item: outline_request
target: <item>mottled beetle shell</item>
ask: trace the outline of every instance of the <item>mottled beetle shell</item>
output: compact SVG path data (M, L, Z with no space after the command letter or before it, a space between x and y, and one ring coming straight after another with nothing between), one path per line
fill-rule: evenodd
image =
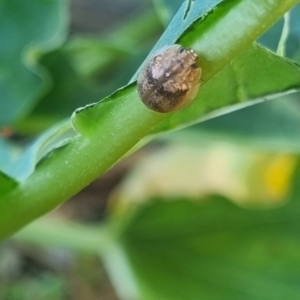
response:
M145 64L140 73L137 80L138 92L141 99L148 108L157 112L166 113L181 109L192 101L196 95L199 88L202 70L198 66L197 62L198 56L192 49L188 49L176 44L177 45L168 46L163 48L152 56Z

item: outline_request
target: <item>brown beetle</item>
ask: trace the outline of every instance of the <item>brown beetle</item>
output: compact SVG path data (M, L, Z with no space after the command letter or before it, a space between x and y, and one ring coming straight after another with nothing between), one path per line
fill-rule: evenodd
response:
M182 47L181 45L176 44L174 45L165 47L156 53L146 62L139 75L137 81L138 92L141 99L148 108L157 112L164 113L168 113L180 109L190 103L196 95L200 85L200 79L202 70L197 63L198 56L193 50Z

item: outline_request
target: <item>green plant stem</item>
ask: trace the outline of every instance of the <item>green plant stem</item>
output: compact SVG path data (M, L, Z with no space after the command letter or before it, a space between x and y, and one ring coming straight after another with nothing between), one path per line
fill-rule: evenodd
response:
M151 129L161 122L167 115L155 113L145 108L138 99L135 86L128 86L125 93L116 93L114 101L107 101L100 105L109 105L109 112L99 118L99 122L93 124L93 132L80 130L81 136L64 148L58 149L40 163L31 177L12 192L3 196L0 202L0 209L2 216L0 223L0 237L4 237L14 232L29 222L51 210L65 201L82 189L114 164L139 141L149 133ZM268 28L299 1L293 0L233 0L225 1L203 20L195 23L192 29L183 34L181 40L187 45L195 48L200 55L204 73L204 83L215 75L248 47Z
M33 222L27 226L25 230L21 230L12 238L16 241L26 241L27 243L31 243L42 246L61 247L72 250L96 254L100 254L104 252L111 239L110 231L103 227L97 226L89 226L76 223L60 221L54 222L53 218L49 219L46 218Z
M289 35L290 29L290 17L289 12L284 15L284 22L280 39L278 44L277 51L276 50L277 55L281 56L285 56L286 48L286 43Z

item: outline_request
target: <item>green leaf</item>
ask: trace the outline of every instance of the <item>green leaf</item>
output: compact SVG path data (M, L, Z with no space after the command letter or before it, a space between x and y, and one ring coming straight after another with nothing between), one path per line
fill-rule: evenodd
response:
M254 44L254 45L244 52L217 75L206 84L201 87L199 92L192 104L182 110L169 115L161 124L154 129L154 133L173 129L201 121L204 114L206 119L210 117L214 117L245 106L276 97L279 94L289 93L291 90L300 88L300 66L290 61L285 60ZM212 111L216 111L211 116L209 115ZM215 110L222 108L221 112ZM229 106L229 110L223 109Z
M115 68L116 64L123 60L129 60L131 55L137 56L141 50L145 48L145 44L148 46L150 40L157 37L158 32L162 29L154 12L150 10L143 14L137 15L124 24L107 33L106 38L93 37L89 36L79 36L73 37L64 45L63 49L66 54L70 56L75 69L83 76L90 76L96 73L107 73L111 68Z
M22 151L21 147L19 147L10 142L5 140L5 139L0 138L0 170L4 171L5 173L9 174L11 166L14 165L19 158Z
M195 126L190 132L197 130L197 136L193 134L193 139L197 139L206 138L206 139L231 140L244 143L265 149L276 151L295 152L299 153L300 149L300 122L299 99L299 92L285 97L282 97L273 101L267 102L227 114L207 121Z
M68 19L67 16L67 1L63 0L50 0L46 1L36 0L3 0L0 5L0 40L2 41L0 47L0 63L1 67L0 74L0 125L9 124L28 113L32 108L39 94L43 93L49 83L45 72L37 66L37 61L41 52L45 52L58 46L62 43L65 37Z
M12 190L17 187L17 182L10 178L6 175L4 173L0 172L0 201L1 199L2 194L3 196L8 192Z
M48 71L51 76L53 85L50 91L40 98L40 101L29 116L29 120L35 118L40 119L45 122L45 125L51 124L51 120L56 122L69 116L78 106L87 104L91 101L97 101L99 98L99 89L86 82L86 80L77 74L71 64L70 59L62 50L57 50L46 54L41 58L40 63ZM22 123L17 127L25 127Z
M41 135L28 147L25 150L17 146L6 143L2 140L0 140L0 149L2 153L0 160L0 169L15 180L19 182L24 182L34 171L36 166L40 160L52 151L67 144L76 134L71 126L69 122L63 121L50 128Z
M118 269L113 262L120 260L124 262L119 265L127 266L134 282L136 290L127 291L126 296L130 298L134 295L143 300L152 299L231 299L298 299L300 295L300 288L298 282L298 270L300 266L300 260L297 254L300 243L299 235L300 225L299 219L300 215L299 204L296 200L278 208L263 210L249 210L238 207L219 197L212 197L199 203L182 200L174 201L156 201L139 209L130 220L126 220L119 242L119 250L109 251L107 255L107 263L113 279L118 288L123 291L121 278L117 276ZM122 253L121 257L116 253Z

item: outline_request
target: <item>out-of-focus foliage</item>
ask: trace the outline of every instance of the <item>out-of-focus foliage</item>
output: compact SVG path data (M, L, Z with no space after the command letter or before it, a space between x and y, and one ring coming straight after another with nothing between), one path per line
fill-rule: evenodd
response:
M2 1L0 12L0 25L1 29L0 34L1 43L0 50L0 63L1 67L0 88L1 99L0 104L0 126L11 124L28 113L32 108L41 94L49 87L49 78L44 69L37 65L37 61L43 53L61 45L66 36L68 19L68 7L66 1L43 1L37 0L31 1L27 0L23 1L13 0L15 1Z
M81 225L49 218L33 222L0 247L0 299L19 300L36 298L47 299L98 299L106 289L107 279L96 255L100 256L119 299L299 299L299 203L300 191L297 184L299 180L300 118L299 93L292 93L300 88L300 35L299 4L255 42L251 40L258 31L262 33L262 20L247 10L255 6L258 12L264 13L264 3L258 0L206 1L175 1L153 0L154 9L137 14L99 35L69 34L69 2L59 0L4 0L0 5L0 108L1 139L0 144L0 237L11 233L60 204L96 177L118 160L145 135L152 139L158 132L163 146L145 153L110 196L106 218L100 226ZM203 68L202 86L193 104L182 111L166 116L151 113L139 103L134 82L137 70L157 39L157 43L153 50L175 41L192 47L200 54L199 62ZM275 9L263 20L268 24L272 23L269 18L283 16L284 9ZM69 117L75 109L98 101L112 93L103 102L76 111L70 124ZM238 16L244 16L244 22L231 29ZM271 0L283 6L294 1ZM161 33L178 9L177 13L159 40ZM103 298L116 299L114 292ZM187 128L172 134L165 132Z

